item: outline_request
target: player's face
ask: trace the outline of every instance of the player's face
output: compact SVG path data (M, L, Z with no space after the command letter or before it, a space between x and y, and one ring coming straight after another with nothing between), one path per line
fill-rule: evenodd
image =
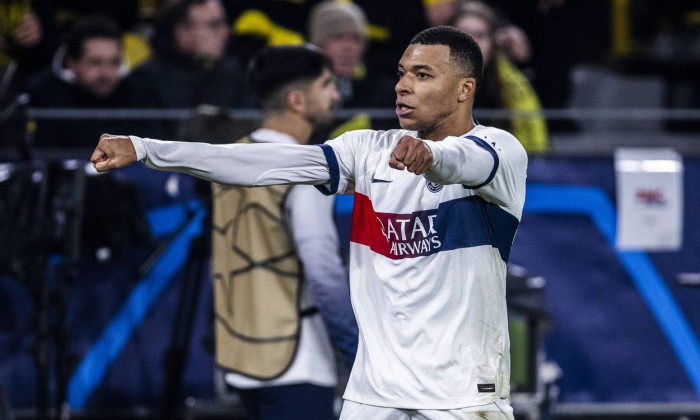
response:
M464 100L463 85L464 79L459 77L449 57L449 47L444 45L429 45L411 44L405 51L398 64L398 70L399 80L395 86L395 90L397 95L396 110L401 128L418 131L418 135L423 139L441 140L448 135L460 135L452 132L456 127L461 127L468 116L463 114L464 110L459 107L459 103Z
M326 68L319 77L314 80L306 93L307 103L305 114L307 119L315 126L325 125L330 123L333 118L333 110L338 101L340 96L335 83L335 78L331 70Z
M74 59L68 59L66 63L68 68L74 72L77 82L90 92L99 97L107 97L116 89L120 81L119 69L121 62L121 52L119 44L116 40L107 38L94 38L86 41L84 45L81 57Z

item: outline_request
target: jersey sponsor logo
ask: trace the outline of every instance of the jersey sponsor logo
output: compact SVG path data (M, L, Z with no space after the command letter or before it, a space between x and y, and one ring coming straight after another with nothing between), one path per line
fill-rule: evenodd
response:
M394 182L391 180L387 180L375 178L372 178L371 182L374 183L389 183Z
M433 193L436 193L443 189L443 185L432 181L426 180L426 184L429 191Z
M381 231L383 235L390 244L389 254L396 257L406 257L428 255L439 249L441 245L441 242L434 227L434 222L437 215L437 209L433 210L423 211L405 215L399 214L377 213L376 216L381 226Z
M518 223L518 219L497 206L486 202L479 197L472 196L441 202L438 208L407 213L384 213L376 212L369 197L359 193L355 193L350 240L355 243L368 246L374 252L391 259L411 258L429 255L442 251L489 245L499 250L502 260L506 263Z

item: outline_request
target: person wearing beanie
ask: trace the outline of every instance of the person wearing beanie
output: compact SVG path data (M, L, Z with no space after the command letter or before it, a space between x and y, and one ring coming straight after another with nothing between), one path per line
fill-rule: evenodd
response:
M308 40L320 48L331 58L337 80L337 85L341 95L340 104L345 107L393 107L395 98L391 91L396 80L368 73L363 63L363 59L367 44L368 25L365 13L359 6L351 2L345 1L325 0L311 8L308 20Z
M353 3L347 2L339 2L332 0L328 0L320 3L312 9L309 20L309 41L325 50L333 59L336 76L348 78L352 77L356 67L361 64L365 46L367 27L367 23L365 15L361 8Z

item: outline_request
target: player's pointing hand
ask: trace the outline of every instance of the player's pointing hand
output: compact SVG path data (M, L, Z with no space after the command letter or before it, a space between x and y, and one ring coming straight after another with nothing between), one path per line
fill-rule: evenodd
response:
M97 171L102 172L123 167L129 165L137 160L137 154L130 138L126 136L103 134L97 146L90 159Z
M422 140L406 135L400 139L391 155L389 166L395 169L401 170L406 169L410 172L420 175L426 172L432 166L434 158L430 149Z

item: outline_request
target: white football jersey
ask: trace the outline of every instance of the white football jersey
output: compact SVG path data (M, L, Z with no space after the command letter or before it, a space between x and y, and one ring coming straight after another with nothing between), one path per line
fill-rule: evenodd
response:
M447 409L488 404L509 396L509 339L505 294L506 262L523 208L527 158L517 139L502 130L479 126L461 138L449 138L440 142L426 142L442 167L434 168L423 177L388 167L390 155L401 136L417 134L402 130L349 132L325 144L332 148L337 161L337 180L339 192L354 193L350 254L351 295L360 331L359 349L344 398L365 404L403 408Z

